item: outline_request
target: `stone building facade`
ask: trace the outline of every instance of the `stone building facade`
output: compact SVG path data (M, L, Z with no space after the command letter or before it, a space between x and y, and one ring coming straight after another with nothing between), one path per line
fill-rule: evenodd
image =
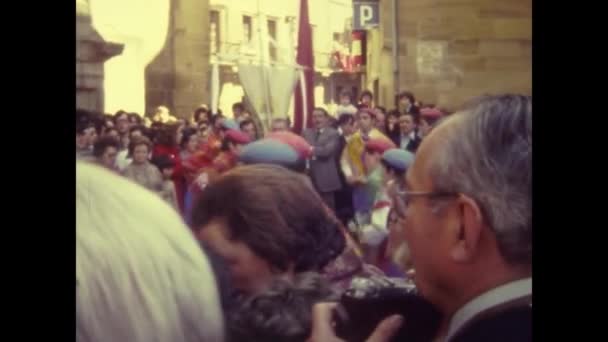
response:
M93 27L90 12L89 2L84 0L76 0L76 108L97 112L104 112L104 89L103 85L104 79L104 62L113 57L120 54L123 49L123 45L105 41Z
M209 101L209 0L170 0L169 28L165 44L161 51L151 63L145 68L145 81L146 113L151 113L157 106L166 105L176 117L189 118L192 114L193 110L201 104Z
M393 104L395 92L406 90L412 91L423 101L453 110L472 97L487 93L512 92L531 94L532 9L532 0L396 0L397 6L398 73L393 71L392 42L392 26L393 0L382 0L380 4L380 26L368 32L368 46L366 78L363 85L371 90L376 90L382 102Z

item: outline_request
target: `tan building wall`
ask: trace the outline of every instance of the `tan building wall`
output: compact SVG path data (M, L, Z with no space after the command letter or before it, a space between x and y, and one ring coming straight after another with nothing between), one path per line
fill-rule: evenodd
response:
M511 92L531 94L531 65L532 17L531 0L398 0L398 81L398 91L409 90L425 103L432 103L451 109L456 108L469 98L486 93ZM384 39L378 38L368 56L382 61L379 66L368 65L368 76L377 75L384 93L379 94L385 100L395 93L392 84L393 73L384 62L388 60L392 66L391 50L392 0L382 0L381 5L381 25L377 30ZM367 77L365 85L372 90L373 77Z
M189 118L196 107L209 101L209 0L171 0L171 9L169 30L165 44L161 52L146 68L146 113L151 113L156 106L165 105L178 117Z

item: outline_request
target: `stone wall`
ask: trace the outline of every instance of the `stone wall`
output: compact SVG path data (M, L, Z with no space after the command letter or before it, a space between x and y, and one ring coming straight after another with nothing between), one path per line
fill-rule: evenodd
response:
M165 46L160 53L146 69L146 112L151 113L156 106L165 105L170 108L171 112L178 117L189 118L192 114L194 109L203 103L209 103L209 29L209 0L172 0L169 30Z
M485 93L514 92L531 94L531 63L532 17L531 0L398 0L399 14L398 28L399 46L399 90L411 90L423 101L452 109L460 105L469 98ZM391 0L381 1L382 20L384 29L390 27ZM385 41L392 39L390 30L384 30Z

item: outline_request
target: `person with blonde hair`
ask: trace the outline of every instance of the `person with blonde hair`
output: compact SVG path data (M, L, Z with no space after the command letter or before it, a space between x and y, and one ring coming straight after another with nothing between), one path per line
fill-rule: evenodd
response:
M138 342L167 341L178 342L223 341L223 320L215 278L207 258L188 229L174 210L160 198L141 187L102 168L84 163L76 164L76 342Z

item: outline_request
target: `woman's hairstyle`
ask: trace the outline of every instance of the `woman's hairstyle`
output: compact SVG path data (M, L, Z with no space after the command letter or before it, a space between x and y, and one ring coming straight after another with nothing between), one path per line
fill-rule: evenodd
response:
M155 143L160 145L169 146L176 146L176 138L177 132L179 128L179 123L174 123L172 124L166 124L161 127L157 132L156 139Z
M386 116L387 116L387 118L391 116L392 116L398 119L401 114L398 109L393 109L389 111Z
M306 272L296 275L292 282L283 278L276 278L268 289L264 292L245 299L228 312L226 321L229 342L237 342L250 340L253 336L259 341L292 342L304 342L309 338L311 331L313 305L320 302L336 300L337 296L332 291L329 285L318 273Z
M409 101L413 106L415 102L415 98L413 93L408 91L404 91L404 92L399 93L397 97L397 104L396 102L397 107L399 106L399 102L402 98L407 97Z
M136 124L129 129L129 135L130 135L135 131L140 131L143 136L147 136L148 134L148 130L144 125Z
M139 136L141 137L134 137L134 138L130 140L128 148L128 155L131 156L133 155L134 151L137 146L143 145L147 146L148 150L148 151L152 151L152 145L149 139L143 136Z
M223 341L223 323L217 289L209 262L194 238L175 211L158 196L119 176L95 166L77 162L76 196L76 342L118 341L178 341L182 342Z
M194 121L197 123L202 120L208 121L209 119L209 110L205 107L200 107L196 109L194 113ZM202 117L203 115L204 117L204 118Z
M253 124L257 132L257 127L255 127L255 124L253 120L251 119L245 119L239 123L239 127L242 131L244 127L250 124Z
M214 114L211 116L209 121L210 125L214 126L217 120L220 119L225 118L222 114L218 113L219 114Z
M359 98L359 101L362 101L363 97L367 96L371 98L372 99L373 99L373 95L371 91L367 90L366 90L362 92Z
M342 115L341 113L338 119L338 125L351 124L354 122L355 118L352 114L347 113L343 113Z
M345 239L336 221L330 217L321 199L311 186L304 181L301 175L276 165L257 164L237 167L207 186L194 206L192 220L194 229L199 230L214 219L225 219L228 224L230 239L243 242L256 254L265 260L276 270L286 272L292 265L295 272L318 271L339 255L345 247Z
M143 124L143 120L141 116L138 113L132 112L133 113L129 113L128 116L129 120L134 120L137 125L139 125Z
M192 136L197 134L198 132L198 130L194 128L187 128L183 130L182 135L180 142L180 147L181 149L185 149L191 137Z
M109 132L115 131L118 135L118 130L114 127L108 127L104 128L102 135L108 135L111 133Z
M241 110L242 111L246 110L245 109L244 105L240 102L237 102L232 105L232 109L233 111L237 109Z
M115 137L111 136L102 136L97 140L93 146L93 155L98 158L102 156L108 147L113 147L117 150L120 150L121 145L119 139Z
M375 109L377 109L381 111L382 113L386 114L387 112L385 107L380 106L376 106Z

